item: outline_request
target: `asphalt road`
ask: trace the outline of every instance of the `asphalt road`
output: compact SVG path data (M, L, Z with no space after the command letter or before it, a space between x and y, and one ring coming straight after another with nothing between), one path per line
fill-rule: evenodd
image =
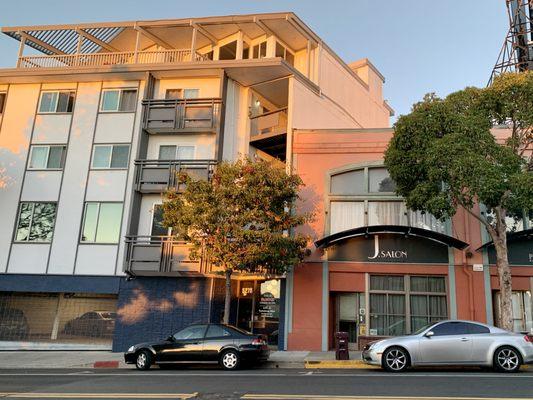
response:
M0 370L0 398L63 399L95 398L104 399L126 398L131 399L178 399L182 398L203 399L242 399L255 400L282 399L377 399L381 396L392 398L462 398L533 398L533 372L522 372L515 374L499 374L477 370L465 371L414 371L401 374L384 373L378 370L304 370L294 369L248 370L229 372L216 369L188 369L166 370L153 369L145 372L127 369L111 370L50 370Z

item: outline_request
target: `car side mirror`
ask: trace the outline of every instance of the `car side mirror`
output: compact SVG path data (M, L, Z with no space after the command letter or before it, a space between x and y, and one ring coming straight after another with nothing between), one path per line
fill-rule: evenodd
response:
M165 340L172 342L175 340L173 335L171 335Z
M427 332L426 332L424 336L428 338L432 338L430 337L434 336L434 332L433 331L429 331Z

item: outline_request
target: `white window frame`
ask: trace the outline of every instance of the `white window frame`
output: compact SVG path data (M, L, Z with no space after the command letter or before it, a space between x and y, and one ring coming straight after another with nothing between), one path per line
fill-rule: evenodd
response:
M134 87L125 87L123 88L108 88L102 89L102 93L100 101L99 110L100 113L132 113L136 111L135 109L127 111L120 111L120 105L122 101L123 91L136 91L136 99L138 99L138 88ZM112 92L114 91L118 91L119 95L117 104L116 109L110 110L103 110L104 100L104 96L106 92Z
M160 153L161 151L161 147L165 147L174 146L176 147L175 156L174 160L177 161L183 160L178 158L177 157L179 153L179 148L182 147L192 147L193 149L193 154L191 159L182 159L185 160L195 160L196 158L196 145L180 144L167 143L163 143L158 145L158 153L157 157L159 158Z
M127 143L114 143L112 144L94 144L92 153L91 162L91 170L127 170L128 168L130 152L131 152L131 144ZM128 161L125 167L111 167L112 162L113 152L115 146L128 146ZM94 166L94 160L96 152L96 147L111 147L111 150L109 154L108 165L107 167L98 167Z
M150 229L149 227L150 236L152 236L153 226L154 222L155 210L156 206L161 206L164 204L161 202L154 202L153 204L152 202L152 207L150 211L151 215L150 222ZM167 228L167 235L170 236L171 236L172 232L172 228L168 227L170 228Z
M79 244L88 245L116 245L120 244L121 235L124 221L123 215L124 213L124 203L115 201L85 201L83 209L82 222L78 242ZM97 239L98 231L98 227L100 223L101 204L122 204L121 219L121 223L119 229L119 236L116 242L99 242L95 239ZM90 204L97 204L98 208L97 216L96 220L95 233L94 241L82 240L83 235L86 221L87 207Z
M39 97L39 102L37 112L37 114L72 114L74 110L76 98L76 91L71 89L66 89L64 90L41 90ZM70 98L70 93L74 93L74 98L72 107L72 111L56 111L59 104L59 94L65 92L69 93ZM43 95L47 93L57 93L57 96L55 106L55 111L40 111L43 97Z
M41 170L56 171L60 171L64 169L65 156L67 145L55 144L42 145L30 145L30 153L28 159L27 170L37 171ZM38 147L40 148L44 147L47 148L46 157L46 164L48 164L49 157L50 153L50 147L63 147L63 152L61 162L61 166L58 168L50 168L46 167L38 168L31 167L31 162L33 154L34 149Z

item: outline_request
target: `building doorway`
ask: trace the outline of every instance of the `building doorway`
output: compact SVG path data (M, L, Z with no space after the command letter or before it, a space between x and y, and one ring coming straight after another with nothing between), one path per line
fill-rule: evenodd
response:
M269 345L275 346L278 345L279 335L279 322L281 291L281 282L278 278L269 280L239 281L237 301L237 327L253 333L264 335L267 339Z
M529 333L533 332L533 297L531 291L513 291L512 294L513 332L525 332ZM499 325L500 315L500 292L495 292L494 301L495 320Z
M365 297L364 293L338 293L336 296L336 315L335 332L347 332L349 337L349 348L355 351L358 347L358 338L360 334L364 334L366 308L365 307Z

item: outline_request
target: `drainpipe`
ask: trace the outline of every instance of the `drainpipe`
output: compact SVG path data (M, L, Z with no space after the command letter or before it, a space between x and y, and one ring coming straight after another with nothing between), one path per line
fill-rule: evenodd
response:
M466 252L469 247L462 251L463 269L464 273L468 276L469 296L469 311L470 319L475 320L474 294L473 275L467 264ZM468 215L465 211L463 220L464 226L465 240L468 244L470 241L470 231L469 226Z

